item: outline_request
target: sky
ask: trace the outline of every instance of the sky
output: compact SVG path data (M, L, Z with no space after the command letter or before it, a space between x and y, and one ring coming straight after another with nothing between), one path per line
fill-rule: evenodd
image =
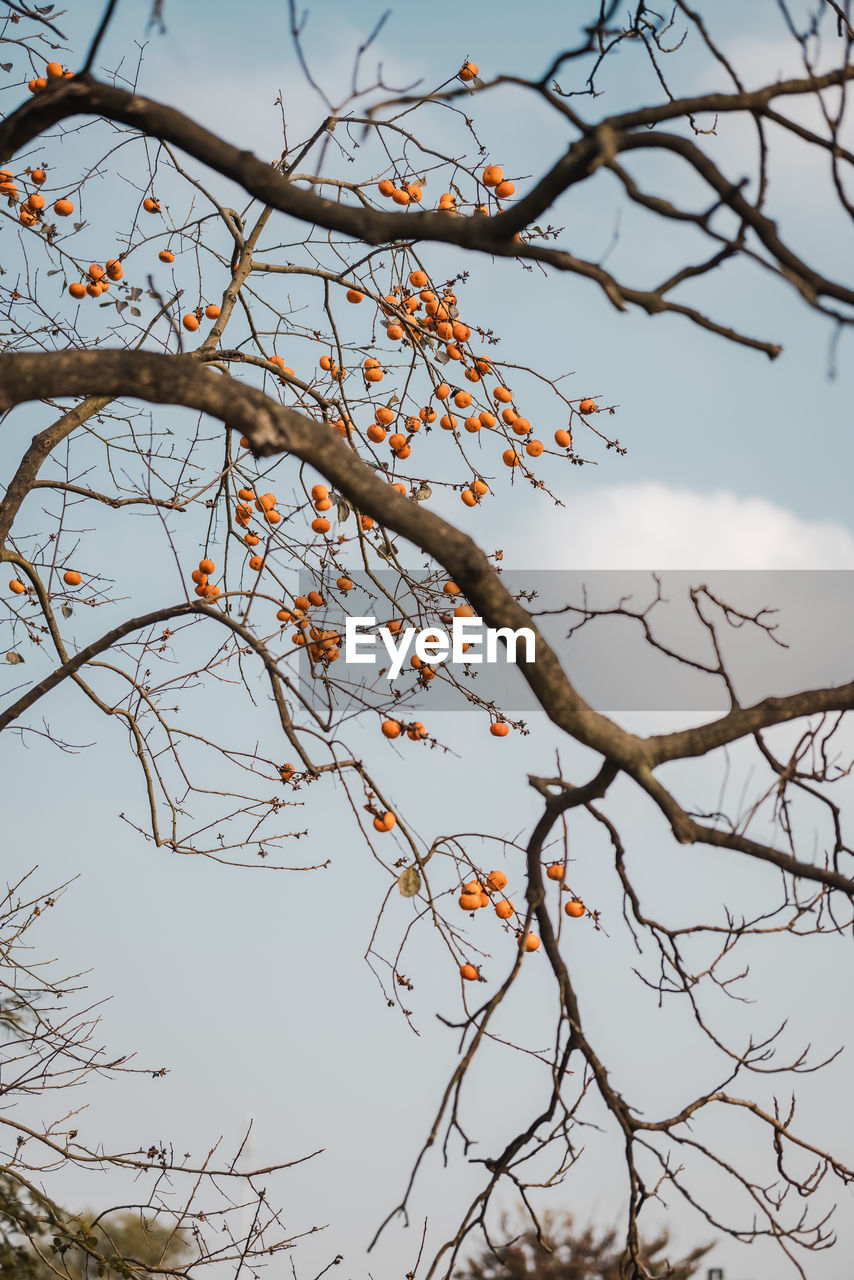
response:
M351 824L341 793L308 788L293 796L292 830L310 832L284 843L282 862L324 870L287 873L229 868L155 849L121 815L140 820L139 779L121 738L69 690L55 694L48 713L67 741L91 747L62 753L39 738L12 738L0 748L8 805L6 875L34 867L44 890L75 876L34 941L66 971L87 971L88 998L103 1001L103 1040L170 1074L96 1082L87 1093L86 1131L133 1150L163 1139L196 1154L219 1137L234 1150L251 1116L253 1163L324 1153L284 1176L277 1189L293 1234L324 1226L293 1255L299 1280L309 1280L340 1252L348 1277L397 1275L410 1267L426 1214L432 1241L441 1239L479 1175L457 1149L446 1170L434 1152L424 1165L408 1230L395 1223L371 1256L365 1245L400 1194L454 1059L456 1036L437 1019L459 1017L459 980L440 965L428 931L414 930L405 958L414 1030L386 998L364 956L389 880ZM501 547L513 569L852 569L854 526L850 512L852 375L848 334L831 355L832 329L788 290L750 266L723 270L684 294L719 318L785 347L775 362L666 316L618 315L592 284L551 272L528 279L511 263L472 262L466 303L501 333L500 351L569 381L571 396L591 395L617 411L607 424L628 451L623 457L584 438L580 449L595 462L554 481L564 505L555 508L520 490L515 503L477 511L470 528L487 551ZM300 79L287 31L285 4L264 0L251 7L251 28L226 0L166 0L164 34L147 26L148 4L124 0L99 57L101 68L132 67L144 43L140 91L179 107L264 157L282 150L276 94L284 93L289 138L304 136L326 110ZM601 909L604 929L582 928L565 939L586 1025L621 1086L651 1109L673 1110L692 1085L717 1079L721 1065L631 977L633 958L602 832L582 819L572 834L573 876ZM382 743L383 779L417 826L430 834L481 831L523 837L539 814L526 774L552 772L557 749L567 777L586 777L595 766L590 753L561 739L541 715L527 715L530 735L493 740L470 714L436 712L429 727L446 748L425 757ZM485 74L537 75L557 48L573 43L580 7L540 2L465 6L438 0L428 10L404 0L394 5L365 69L381 60L387 84L399 86L452 74L466 56ZM769 871L674 846L663 824L624 787L613 798L643 895L663 913L729 906L758 911L777 884ZM790 1015L785 1044L830 1054L852 1031L830 974L845 963L840 939L825 946L790 938L751 953L756 1004L746 1010L766 1033ZM631 283L647 284L669 271L688 243L643 215L622 214L606 178L589 194L569 194L551 216L578 253L602 254ZM815 193L826 175L783 138L771 172L780 224L806 258L832 271L851 252L844 228ZM561 123L514 89L473 104L489 152L523 188L567 144ZM476 1068L465 1100L490 1151L526 1117L542 1076L534 1062L497 1044ZM749 84L797 66L772 4L715 4L714 23ZM354 50L384 6L323 0L310 6L305 52L330 96L347 80ZM610 1225L626 1204L617 1146L606 1137L585 1152L583 1174L539 1201ZM851 1069L840 1061L820 1078L802 1077L804 1128L852 1150L852 1118L843 1104ZM553 1033L545 960L526 971L503 1012L502 1033L542 1047ZM622 52L594 110L616 110L661 94L648 73ZM739 749L684 778L689 796L737 795L748 754ZM223 695L223 711L197 706L199 714L232 715L236 741L281 754L267 706L250 711ZM731 1280L781 1274L763 1249L722 1242L710 1259ZM145 525L98 525L87 544L108 532L104 561L120 566L145 546ZM807 1261L811 1280L843 1280L851 1253L841 1192L840 1247ZM750 162L752 142L726 123L713 143L735 180ZM718 1234L673 1199L676 1244L686 1249ZM394 897L382 917L377 949L391 955L412 907ZM28 409L7 424L4 476L42 417ZM135 596L160 600L171 566L162 561L138 570ZM83 47L99 8L86 2L65 15L72 46ZM477 919L491 980L504 971L500 938ZM96 1179L68 1178L69 1195L83 1205L100 1196ZM688 52L684 84L712 88L718 83ZM532 421L553 411L533 380L524 379ZM622 721L642 733L683 721L649 713ZM724 1135L739 1159L751 1150L750 1130ZM377 757L376 733L353 726L351 740ZM643 176L690 192L663 164ZM437 494L434 509L459 521L459 501ZM86 132L65 142L68 164L79 164ZM429 251L437 270L456 261L452 250ZM102 619L74 617L81 642ZM115 213L110 206L89 214L98 229ZM717 1012L734 1028L745 1010ZM281 1259L266 1274L288 1275Z

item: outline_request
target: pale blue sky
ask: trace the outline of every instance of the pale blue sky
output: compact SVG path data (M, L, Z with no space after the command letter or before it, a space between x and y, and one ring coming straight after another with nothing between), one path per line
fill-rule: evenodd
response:
M3 743L5 790L16 799L7 828L10 867L37 867L44 889L76 872L81 876L42 925L42 945L69 970L89 968L92 998L116 997L104 1008L104 1041L172 1074L162 1080L121 1081L92 1089L90 1131L133 1149L167 1137L194 1153L219 1134L234 1148L248 1115L255 1116L254 1161L261 1164L324 1147L327 1154L280 1184L289 1229L331 1224L296 1257L299 1280L307 1280L340 1250L349 1276L385 1276L410 1267L425 1213L438 1240L478 1175L458 1157L447 1171L428 1161L409 1232L391 1231L385 1253L365 1259L364 1242L397 1199L453 1061L454 1036L435 1019L459 1013L457 975L441 970L427 930L416 933L403 971L417 984L408 999L420 1037L387 1005L362 956L387 882L330 787L302 791L291 825L312 835L286 844L285 863L333 863L312 875L233 870L155 850L116 815L141 816L139 778L123 739L71 690L55 693L43 713L64 739L96 746L65 756L38 739ZM749 566L765 526L779 527L782 564L806 545L816 568L851 554L851 342L842 335L836 380L826 378L830 329L792 294L747 266L702 283L688 295L722 319L786 347L775 363L667 317L619 316L592 284L556 275L530 280L515 264L474 261L466 297L502 333L501 351L556 374L575 370L571 392L621 406L611 424L630 451L622 458L581 443L599 465L569 470L559 483L565 507L555 514L523 493L511 510L479 511L473 529L486 547L505 546L521 567L565 567L605 542L614 567L636 560L631 527L612 543L602 509L621 485L626 509L704 526L699 544L711 561L720 545L707 503L717 491L771 505L731 508ZM147 39L140 88L191 113L263 156L280 150L275 95L284 92L290 128L298 137L325 113L300 81L287 35L284 3L258 3L241 11L223 0L166 0L167 36L146 32L147 1L125 0L98 62L109 69ZM492 740L473 716L434 715L430 729L457 754L420 756L378 742L374 727L349 732L424 834L474 830L488 812L489 830L501 836L527 832L539 813L525 774L553 772L555 747L576 781L594 768L590 754L560 739L540 717L530 717L532 737ZM580 821L571 847L583 893L601 904L608 937L584 925L567 942L588 1030L623 1088L655 1109L681 1106L683 1072L706 1088L720 1072L629 977L632 959L601 833ZM528 3L414 5L396 3L378 45L389 83L452 74L464 56L476 58L483 73L538 74L557 48L574 43L581 4ZM673 849L663 824L622 787L614 808L629 834L642 891L663 914L685 902L756 906L776 881L765 869L739 869L729 856ZM765 1032L794 1007L802 1021L787 1042L831 1052L850 1030L846 1012L817 997L843 949L805 945L754 957L764 1004L750 1009ZM536 177L567 142L560 124L514 91L472 108L489 151L510 173ZM851 252L836 221L811 195L819 176L787 151L778 173L781 224L807 258L830 269ZM352 49L384 9L382 5L313 4L305 45L332 96L347 73ZM497 1047L480 1065L469 1103L503 1134L525 1120L536 1073L528 1060ZM581 1183L569 1181L552 1203L611 1222L625 1201L617 1150L607 1141L586 1152ZM785 65L786 43L768 35L774 4L715 4L715 20L758 77ZM614 189L603 179L594 191L568 195L552 217L578 251L601 254L615 230ZM632 283L651 283L682 245L646 219L624 216L611 265ZM504 1033L546 1046L552 1034L551 993L542 957L533 957L502 1023ZM116 572L147 543L148 527L97 512L84 547ZM805 1099L805 1112L820 1135L844 1129L851 1150L851 1112L835 1105L849 1078L839 1065ZM235 737L275 757L283 755L266 700L251 717L235 698L216 713L233 716ZM623 53L604 97L585 109L602 113L660 93ZM759 1280L771 1265L764 1254L725 1244L713 1258L731 1280ZM139 607L177 590L174 569L165 558L133 584ZM45 415L31 410L11 422L3 470ZM101 7L90 1L62 19L79 49ZM809 1261L810 1280L843 1280L849 1264L838 1252ZM722 769L710 766L686 787L689 798L714 802ZM739 178L750 146L721 128L720 153ZM388 947L409 918L410 906L395 896L382 929ZM681 1245L709 1238L708 1228L680 1210L675 1217ZM492 931L490 978L503 974L507 951ZM102 626L101 612L77 613L79 641ZM76 1179L71 1191L82 1203L99 1198L96 1182ZM692 531L674 523L663 541L675 553ZM70 164L82 163L86 132L66 144ZM529 417L551 412L532 384ZM460 519L459 502L437 499L436 509ZM457 262L452 251L434 249L431 263ZM100 231L114 210L86 213ZM486 936L486 923L476 919L471 936ZM721 563L739 554L728 541Z

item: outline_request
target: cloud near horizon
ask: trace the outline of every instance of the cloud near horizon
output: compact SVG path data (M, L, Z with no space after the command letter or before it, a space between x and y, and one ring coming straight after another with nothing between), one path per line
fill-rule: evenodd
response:
M629 485L604 486L570 501L558 517L551 513L547 525L534 525L529 539L514 539L513 567L529 567L534 561L543 568L606 569L771 569L786 570L854 569L854 533L837 521L804 519L764 498L739 496L725 489L707 493L650 482ZM542 545L542 535L547 532L553 537L560 519L561 534L550 550Z

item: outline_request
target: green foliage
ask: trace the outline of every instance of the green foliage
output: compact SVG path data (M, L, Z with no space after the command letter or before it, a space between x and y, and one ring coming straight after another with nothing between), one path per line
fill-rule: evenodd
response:
M55 1280L57 1272L74 1280L91 1280L96 1276L106 1280L139 1278L150 1274L149 1268L178 1265L191 1249L184 1233L172 1233L170 1224L160 1223L139 1212L125 1210L104 1216L95 1224L88 1213L67 1219L47 1202L35 1203L23 1194L9 1175L0 1173L0 1280ZM50 1267L42 1261L42 1256L50 1261Z
M675 1261L668 1255L669 1235L665 1231L641 1242L639 1253L644 1270L638 1271L633 1265L616 1228L599 1233L590 1225L577 1232L571 1214L559 1215L545 1214L543 1220L543 1244L538 1241L534 1228L523 1231L508 1245L493 1252L487 1249L455 1274L455 1280L646 1280L647 1275L668 1280L688 1280L697 1273L701 1260L714 1245L698 1246L684 1257ZM503 1234L508 1235L507 1223L502 1223Z
M0 1174L0 1279L9 1280L39 1280L43 1272L40 1261L32 1250L29 1241L43 1230L44 1222L35 1207L26 1201L16 1183L6 1174Z

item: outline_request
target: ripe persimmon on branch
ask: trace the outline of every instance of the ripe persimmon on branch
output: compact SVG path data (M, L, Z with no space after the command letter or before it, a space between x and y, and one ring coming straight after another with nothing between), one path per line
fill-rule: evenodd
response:
M0 409L4 462L0 525L7 688L0 730L20 744L44 734L62 747L73 694L103 718L105 740L128 743L140 778L140 801L123 804L141 843L231 866L301 873L329 867L332 857L292 865L284 851L323 806L341 802L385 880L377 931L397 888L413 909L389 959L372 934L366 956L390 1005L412 985L401 965L412 935L431 930L436 960L461 978L454 1015L462 1049L390 1221L412 1213L427 1152L480 1142L482 1180L450 1233L412 1251L410 1274L447 1277L480 1250L507 1246L494 1233L505 1190L517 1193L540 1243L536 1190L574 1178L593 1124L621 1141L627 1275L651 1276L642 1215L669 1193L698 1214L705 1230L745 1242L773 1238L803 1276L802 1253L831 1243L826 1217L790 1208L822 1182L847 1185L854 1172L764 1093L764 1076L814 1070L806 1053L776 1060L777 1035L742 1038L715 1001L733 994L732 956L784 935L837 936L851 926L854 874L837 787L849 770L835 758L854 682L741 702L720 639L729 627L769 631L761 615L739 612L699 585L690 598L715 659L676 653L624 599L611 611L672 662L698 668L724 688L730 709L687 728L641 736L593 704L549 636L545 613L482 547L477 518L529 494L559 516L580 468L624 454L609 394L569 393L564 369L534 367L535 348L501 356L502 316L478 303L477 278L496 260L521 273L513 307L524 309L527 274L539 267L558 297L570 274L596 284L617 310L677 315L727 341L776 358L780 342L741 331L739 309L713 316L702 290L711 273L759 270L839 328L854 321L854 288L812 264L812 249L780 231L768 172L780 138L826 157L831 175L822 194L850 218L852 154L843 134L853 35L847 9L827 0L802 32L781 0L780 19L803 63L800 74L749 90L708 18L678 0L669 17L600 0L574 47L553 55L540 79L483 72L465 48L435 86L359 88L360 69L383 24L358 49L349 93L335 105L316 84L293 3L289 26L306 83L282 96L280 154L260 157L141 89L143 71L100 65L119 12L114 1L76 49L58 14L4 2L0 206ZM68 1274L69 1259L135 1276L237 1273L296 1243L259 1180L305 1157L254 1170L237 1161L182 1161L166 1148L112 1155L49 1113L46 1082L43 1117L30 1127L6 1109L1 1214L33 1274ZM585 996L568 963L564 931L613 927L569 865L569 832L582 827L601 839L643 984L678 1003L717 1064L715 1082L651 1109L584 1019ZM441 695L497 739L525 742L539 818L515 838L490 833L489 801L465 832L447 833L439 813L409 818L389 753L411 751L425 772L450 748L429 723ZM384 642L478 618L506 639L526 629L536 641L516 662L531 697L575 754L565 770L487 686L418 643L400 683L364 676L343 652L347 624L369 600ZM125 1059L89 1054L90 1014L59 1022L43 1014L43 999L78 999L62 982L23 983L19 938L55 899L23 881L7 893L0 970L15 1067L0 1085L11 1102L54 1068L71 1076L125 1070ZM777 873L764 907L672 915L648 902L619 806L630 792L681 845ZM470 1133L473 1066L508 1035L501 1021L518 980L535 963L552 1003L552 1048L529 1050L548 1076L510 1137ZM690 231L684 263L658 271L645 255L633 283L565 246L574 238L551 224L605 181L645 214ZM158 1238L159 1261L109 1249L108 1209L88 1223L48 1198L42 1184L54 1164L188 1180L180 1209L158 1188L135 1208ZM530 179L505 174L491 134L508 94L516 111L545 107L566 132L562 151ZM757 799L744 807L698 811L691 765L734 746L755 754ZM603 82L618 51L652 72L650 100L610 112ZM716 1128L718 1115L749 1120L762 1138L755 1168L732 1159ZM726 88L701 94L679 91L685 42ZM749 177L733 171L715 138L724 119L756 155ZM236 718L197 700L198 689L262 706L242 738ZM697 1170L724 1174L736 1207L719 1208ZM691 177L691 199L659 180L662 155ZM139 539L150 574L127 574L128 551ZM496 915L494 942L477 933L481 910ZM228 1244L203 1229L215 1217Z

